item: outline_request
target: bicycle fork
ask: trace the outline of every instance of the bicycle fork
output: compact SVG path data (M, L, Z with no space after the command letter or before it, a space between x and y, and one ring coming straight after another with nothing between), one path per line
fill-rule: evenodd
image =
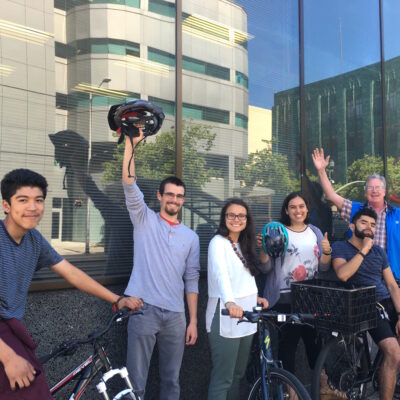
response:
M134 392L126 367L118 369L112 369L103 374L100 383L96 385L97 390L103 396L105 400L111 400L107 393L107 389L106 382L110 379L117 375L118 375L124 380L126 385L128 388L121 391L112 399L114 400L118 400L129 394L133 400L137 400L138 398Z

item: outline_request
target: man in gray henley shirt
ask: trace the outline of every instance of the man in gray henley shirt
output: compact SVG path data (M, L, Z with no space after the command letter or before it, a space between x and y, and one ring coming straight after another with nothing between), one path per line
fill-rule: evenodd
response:
M142 315L131 316L128 325L127 367L135 389L144 394L152 352L157 338L159 352L160 386L160 398L168 400L180 400L179 374L185 345L194 345L197 339L197 312L200 245L198 235L178 220L178 214L184 202L185 186L179 178L171 177L161 182L157 197L160 202L160 212L156 213L145 204L143 195L136 183L134 161L129 163L132 156L132 144L128 138L125 143L122 177L127 206L134 229L134 267L125 294L141 298L144 302ZM190 321L186 329L186 323L183 292L186 292ZM132 139L135 147L144 136L141 131L140 136Z

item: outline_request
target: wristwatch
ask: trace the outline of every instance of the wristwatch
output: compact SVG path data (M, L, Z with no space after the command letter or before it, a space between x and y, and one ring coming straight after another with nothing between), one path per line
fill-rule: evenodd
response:
M326 255L331 255L332 253L332 249L331 246L328 252L323 251L323 254Z

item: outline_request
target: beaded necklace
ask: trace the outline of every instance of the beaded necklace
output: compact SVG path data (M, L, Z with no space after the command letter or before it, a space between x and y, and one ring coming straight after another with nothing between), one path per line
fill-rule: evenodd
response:
M244 257L241 255L231 237L229 236L227 237L232 246L233 249L235 253L239 258L243 264L244 265L246 265L246 261Z

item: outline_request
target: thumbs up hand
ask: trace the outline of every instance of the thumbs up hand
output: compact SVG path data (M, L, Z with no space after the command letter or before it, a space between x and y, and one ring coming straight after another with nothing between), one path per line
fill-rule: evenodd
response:
M328 235L326 231L324 235L324 236L321 242L322 250L323 254L326 255L331 255L332 251L328 238Z

